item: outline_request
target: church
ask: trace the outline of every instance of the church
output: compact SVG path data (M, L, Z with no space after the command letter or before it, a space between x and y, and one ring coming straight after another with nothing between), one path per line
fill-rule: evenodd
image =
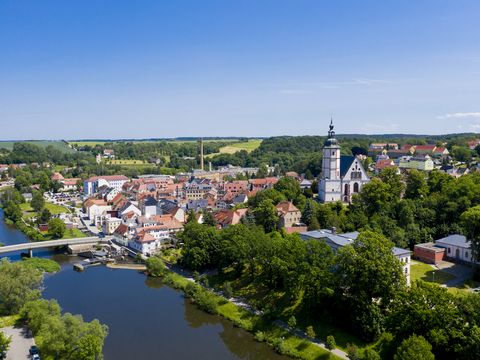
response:
M324 144L323 150L322 171L319 181L319 199L321 203L341 201L347 203L351 203L352 194L359 193L363 185L369 182L370 180L360 160L354 156L341 156L341 148L338 141L335 136L333 121L331 121L327 138Z

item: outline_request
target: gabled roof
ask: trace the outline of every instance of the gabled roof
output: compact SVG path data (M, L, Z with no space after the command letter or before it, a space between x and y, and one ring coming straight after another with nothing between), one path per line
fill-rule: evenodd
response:
M154 198L150 196L149 196L145 199L144 204L144 206L156 206L157 204L157 200Z
M278 211L282 213L282 214L286 214L289 212L297 212L300 210L294 206L293 203L292 203L288 201L283 201L276 205L277 212Z
M468 241L464 235L457 234L453 234L441 239L437 239L435 243L439 246L446 245L450 245L457 246L465 248L470 248L470 241Z
M343 178L349 169L351 165L356 158L353 156L342 155L340 158L340 176Z

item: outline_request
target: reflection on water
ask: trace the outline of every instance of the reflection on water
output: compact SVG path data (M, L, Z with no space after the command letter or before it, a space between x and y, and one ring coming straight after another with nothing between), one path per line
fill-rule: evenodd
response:
M90 268L81 273L73 271L72 266L79 258L46 251L34 254L54 259L61 264L61 272L45 276L44 298L56 298L65 311L82 315L88 321L96 318L109 326L109 335L105 341L104 354L106 360L121 359L179 359L211 360L216 359L253 359L280 360L285 358L278 355L266 345L255 341L252 335L240 329L233 327L232 323L218 316L210 315L198 309L178 291L166 286L157 278L149 278L139 272L128 270L110 269L102 266ZM14 228L7 227L0 219L0 241L6 245L21 243L27 241L24 235ZM20 259L20 254L14 254L8 257L14 260ZM1 209L0 216L4 216Z
M255 341L252 335L233 326L230 322L218 316L210 315L200 310L179 292L163 284L159 279L147 278L142 274L131 270L114 270L103 267L88 268L84 273L76 273L67 266L58 274L46 278L44 297L57 299L65 311L82 314L88 320L96 318L109 326L110 332L105 344L105 359L247 359L282 359L266 345Z

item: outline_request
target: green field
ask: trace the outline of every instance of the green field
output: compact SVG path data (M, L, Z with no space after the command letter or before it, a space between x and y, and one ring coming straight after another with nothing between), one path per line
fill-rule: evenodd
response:
M74 151L64 142L62 141L44 141L36 140L34 141L0 141L0 148L4 148L11 151L13 148L15 142L25 142L33 144L38 146L45 147L49 146L50 145L65 153L72 152Z
M44 207L49 210L52 215L55 215L63 213L68 213L71 211L70 210L63 206L46 202ZM36 216L36 214L33 210L29 203L24 203L19 205L23 213L25 219L29 219L35 216Z
M236 142L228 145L221 148L220 149L219 153L216 153L207 155L207 157L212 157L219 154L233 154L237 152L242 150L246 150L247 152L251 152L258 148L262 142L262 140L260 139L253 139L243 142Z
M63 238L64 239L81 238L86 237L88 236L86 235L81 231L78 229L74 228L72 229L68 229L66 230L64 235Z

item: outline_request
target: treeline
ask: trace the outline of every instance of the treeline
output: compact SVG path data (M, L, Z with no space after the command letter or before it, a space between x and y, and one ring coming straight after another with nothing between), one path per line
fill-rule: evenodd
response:
M220 274L209 278L217 289L226 289L234 295L241 294L255 307L263 311L268 319L288 319L298 327L319 329L327 322L344 329L372 344L361 350L353 345L348 346L351 359L393 358L395 353L406 351L404 341L411 342L425 350L433 358L432 352L439 359L475 359L480 352L480 296L473 294L465 296L454 296L439 286L422 282L414 283L410 289L406 287L401 263L392 253L393 244L383 236L370 231L362 232L353 245L341 248L335 255L325 243L316 240L302 241L298 235L288 235L277 232L265 233L261 227L239 224L220 230L208 225L201 225L191 220L186 226L180 238L183 243L181 265L193 271L215 270Z
M82 162L94 160L91 155L75 152L67 152L59 150L56 146L49 145L45 147L26 142L15 142L11 151L4 151L0 156L0 162L8 164L15 164L24 163L28 164L35 163L41 164L46 162L56 164L68 164L73 165Z
M80 315L73 315L69 313L62 314L60 306L55 300L47 300L41 299L41 288L43 276L40 271L30 266L24 266L21 262L11 263L3 258L0 262L0 316L16 314L20 314L20 321L28 326L36 338L42 357L58 359L93 360L103 358L102 352L104 341L108 333L108 327L97 320L85 322Z
M256 167L266 164L273 165L279 165L281 172L292 171L318 176L321 171L322 148L326 137L322 136L282 136L264 139L259 148L250 153L243 151L232 154L223 154L217 155L211 159L213 165L217 166L231 164L239 166ZM454 158L460 161L467 161L473 156L478 156L479 152L470 150L467 146L467 141L475 138L475 134L456 134L440 136L378 135L337 135L342 149L342 155L351 155L368 154L369 145L374 142L384 142L419 145L426 144L435 144L440 145L448 141L448 147Z
M77 147L79 150L92 152L94 155L99 154L103 154L104 149L113 149L116 158L123 159L130 159L143 160L147 161L152 158L175 155L182 157L198 157L200 150L200 146L199 142L175 142L165 141L143 142L125 142L108 142L102 145L97 143L95 146L85 145ZM218 153L220 148L227 145L232 142L224 141L209 141L204 143L204 154Z

